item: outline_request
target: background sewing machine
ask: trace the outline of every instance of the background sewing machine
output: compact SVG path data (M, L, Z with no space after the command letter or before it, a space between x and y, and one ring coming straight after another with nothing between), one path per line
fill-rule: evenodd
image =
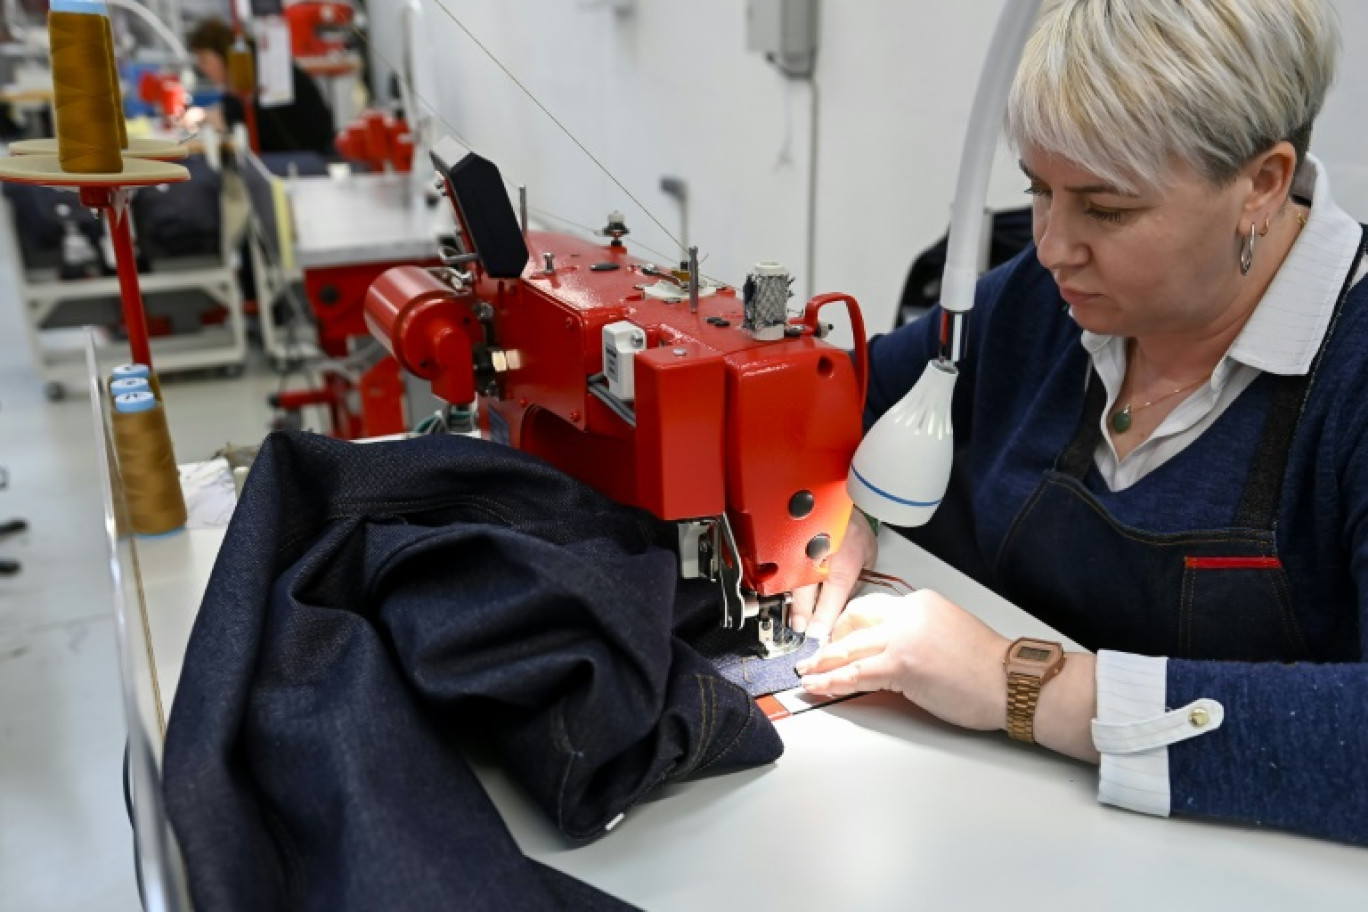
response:
M496 166L444 139L432 156L456 213L463 250L446 252L443 268L401 266L383 272L366 293L365 322L405 370L429 382L435 395L461 410L475 402L487 435L541 457L619 501L679 524L682 574L716 580L723 590L724 627L738 628L754 617L762 652L783 653L801 640L787 626L791 591L825 577L827 556L838 548L852 507L843 487L852 455L859 441L866 372L862 323L854 299L840 294L817 295L796 320L787 314L790 278L776 264L760 264L742 291L701 278L694 249L690 269L667 270L628 255L621 238L629 232L620 214L611 215L601 244L519 226ZM856 330L856 359L820 340L819 309L837 302L845 304Z

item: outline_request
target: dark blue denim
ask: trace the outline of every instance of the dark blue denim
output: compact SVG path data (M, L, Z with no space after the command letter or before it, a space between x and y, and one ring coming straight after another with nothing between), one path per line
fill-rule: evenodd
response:
M667 529L643 513L617 505L532 457L495 444L450 436L360 446L304 434L277 433L263 444L222 547L192 634L166 738L164 777L167 807L186 860L197 909L620 909L619 901L524 858L465 760L464 746L488 745L566 836L590 839L657 785L686 776L771 762L783 746L745 691L726 681L678 635L707 628L721 613L711 586L679 584Z
M758 636L754 622L738 630L715 627L688 641L714 664L722 676L746 690L753 697L762 697L799 686L801 677L794 668L798 663L814 655L820 647L819 640L806 637L793 652L770 658L761 658L755 647Z

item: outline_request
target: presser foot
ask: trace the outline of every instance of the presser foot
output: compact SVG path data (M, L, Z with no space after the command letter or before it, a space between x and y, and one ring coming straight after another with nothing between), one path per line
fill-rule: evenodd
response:
M758 599L756 607L757 624L759 636L758 651L761 657L767 659L776 657L796 651L804 641L805 637L791 628L788 623L791 600L791 593L783 593L779 596Z
M760 638L757 649L762 658L769 659L784 655L795 651L803 644L805 637L783 624L762 620L759 625ZM779 631L774 630L778 625Z

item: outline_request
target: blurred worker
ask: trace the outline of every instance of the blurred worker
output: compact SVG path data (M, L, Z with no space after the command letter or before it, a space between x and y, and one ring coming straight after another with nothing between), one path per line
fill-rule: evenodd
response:
M875 560L876 541L869 522L857 514L820 597L804 592L793 612L810 633L831 630L831 642L801 669L807 689L824 695L891 688L950 723L998 730L1101 765L1100 799L1140 811L1223 817L1368 844L1368 396L1368 281L1364 281L1364 229L1333 202L1328 174L1307 152L1312 126L1333 76L1339 32L1328 0L1209 0L1197 4L1139 0L1047 0L1012 86L1006 123L1034 204L1034 247L981 279L953 405L956 452L950 488L934 519L909 537L1096 653L1060 653L1057 643L1014 644L935 592L857 598L840 613L857 571ZM938 352L939 308L925 318L871 342L867 427L902 397Z
M294 100L291 104L264 107L254 100L260 152L312 151L322 155L332 155L333 149L334 127L332 113L314 81L292 62ZM187 37L187 46L195 56L197 67L207 80L221 87L228 86L228 57L234 42L234 33L230 26L218 19L208 19L199 23ZM242 101L232 94L225 94L222 103L221 122L214 125L231 127L244 121Z

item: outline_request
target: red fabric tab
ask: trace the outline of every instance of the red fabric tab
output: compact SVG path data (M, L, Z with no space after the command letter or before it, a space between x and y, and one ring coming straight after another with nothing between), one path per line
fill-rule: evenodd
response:
M1282 569L1282 563L1278 557L1194 557L1188 556L1185 560L1185 567L1192 569Z
M787 717L792 714L771 695L761 697L756 700L758 706L766 715L770 721L777 721Z

